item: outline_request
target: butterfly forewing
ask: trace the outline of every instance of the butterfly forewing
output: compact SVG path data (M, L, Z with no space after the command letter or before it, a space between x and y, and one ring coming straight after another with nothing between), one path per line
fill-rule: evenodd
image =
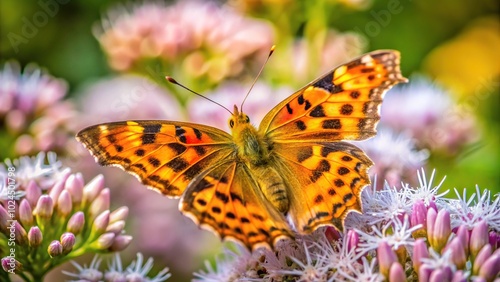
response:
M225 161L217 165L213 166L195 178L183 195L180 204L180 210L199 224L213 230L223 238L230 238L241 242L250 249L264 246L272 248L278 239L293 237L284 217L275 209L271 206L262 193L256 181L252 176L245 164L232 161Z
M221 159L230 157L234 152L231 146L232 140L230 135L218 129L202 125L187 123L159 121L127 121L103 124L89 127L78 133L77 139L85 145L101 165L116 165L135 175L146 185L156 189L163 194L175 197L180 196L192 179L204 169Z
M265 116L258 130L276 142L293 142L355 140L363 140L376 134L375 127L379 119L379 106L382 102L383 94L395 84L406 81L401 75L399 67L399 51L383 50L367 54L337 68L311 83L283 101Z

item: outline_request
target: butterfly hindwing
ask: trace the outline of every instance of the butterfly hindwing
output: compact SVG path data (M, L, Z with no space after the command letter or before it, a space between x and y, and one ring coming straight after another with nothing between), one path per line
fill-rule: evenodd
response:
M278 239L293 237L283 215L271 206L262 193L255 179L244 163L229 160L213 166L195 178L186 190L180 201L180 210L202 226L208 227L222 238L230 238L241 242L251 250L262 246L273 247Z
M317 141L362 140L375 135L375 126L379 119L379 107L385 92L397 83L407 81L400 73L399 64L399 52L390 50L383 50L366 54L344 65L338 67L295 93L283 101L267 114L260 125L259 130L274 141L283 143Z
M101 165L113 165L118 166L135 175L146 185L155 189L168 196L177 197L181 195L191 180L204 169L211 166L214 162L231 154L234 150L228 145L232 143L230 135L218 129L197 124L160 121L127 121L102 124L89 127L78 133L77 139L87 147Z
M276 148L275 166L279 167L285 179L290 179L287 183L290 190L289 197L290 203L289 214L295 226L300 233L310 233L320 226L325 225L333 225L342 231L343 226L342 222L348 212L353 210L361 212L361 205L360 194L363 187L369 183L367 168L372 165L371 160L357 147L346 142L337 142L331 143L326 142L322 143L300 143L290 144L286 147L282 146Z

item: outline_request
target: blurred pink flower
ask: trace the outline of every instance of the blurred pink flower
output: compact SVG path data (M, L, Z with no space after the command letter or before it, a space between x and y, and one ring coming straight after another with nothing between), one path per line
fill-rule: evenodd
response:
M108 56L111 67L120 71L126 71L136 68L143 60L152 59L158 59L167 64L167 68L177 70L176 75L179 79L179 71L192 79L203 77L212 83L241 74L247 64L251 66L255 58L264 58L273 42L273 32L271 26L265 21L243 17L228 6L220 6L214 2L188 1L180 1L172 6L158 3L148 3L135 6L129 11L124 8L112 10L108 13L108 18L103 20L101 30L96 30L95 34Z
M88 126L96 123L109 122L124 120L147 119L184 120L181 107L173 95L147 78L133 75L124 75L105 79L98 81L86 86L78 95L80 107L82 114L85 118L81 120L80 127Z
M361 148L370 158L375 164L370 168L369 173L371 177L376 179L375 187L382 190L386 181L390 187L400 187L403 182L414 184L418 181L416 171L425 166L430 153L425 149L420 150L416 148L413 140L409 137L402 133L395 133L389 129L384 129L378 131L377 135L371 139L360 142L354 142L354 144Z
M5 148L0 154L0 159L34 153L40 151L47 151L51 150L63 154L75 144L71 142L73 135L71 128L72 120L76 115L71 102L63 99L67 91L67 83L63 80L55 78L45 73L35 65L28 65L23 71L17 62L7 62L0 71L0 127L2 131L8 133L4 138L11 139L2 142L12 147Z
M409 86L397 87L388 93L385 99L381 115L382 124L400 132L404 132L414 139L418 147L430 149L432 153L437 152L446 154L452 156L458 153L466 146L478 141L479 135L478 128L472 113L453 101L448 93L423 78L414 79Z

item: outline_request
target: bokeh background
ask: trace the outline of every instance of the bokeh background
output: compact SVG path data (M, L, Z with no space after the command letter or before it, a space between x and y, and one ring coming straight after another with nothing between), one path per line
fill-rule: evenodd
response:
M240 103L273 43L278 46L245 105L255 124L274 105L297 89L334 66L366 52L378 49L396 49L402 53L401 72L411 80L409 85L397 87L389 93L382 109L382 127L389 137L361 145L379 165L371 171L396 186L401 181L415 182L417 169L423 167L430 172L435 168L437 178L447 177L442 189L487 188L498 194L500 190L500 94L500 37L499 2L494 0L470 1L391 0L387 1L346 0L302 1L277 0L189 1L101 1L51 0L29 1L1 0L0 5L0 102L0 159L36 154L40 150L54 150L68 167L83 173L87 181L99 173L105 174L114 206L128 205L131 211L126 231L135 238L125 253L132 259L137 251L155 257L157 265L170 267L174 281L185 281L221 248L215 235L199 229L177 211L177 200L166 199L141 187L135 179L113 168L99 168L72 136L79 130L94 123L131 119L192 120L226 129L227 111L166 82L163 76L168 75L230 108ZM34 82L23 99L36 106L19 109L7 99L8 80L31 77ZM50 275L60 275L58 269Z

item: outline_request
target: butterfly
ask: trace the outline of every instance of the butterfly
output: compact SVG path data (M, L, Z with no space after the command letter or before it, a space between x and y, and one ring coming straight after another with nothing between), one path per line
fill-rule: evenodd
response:
M273 248L280 239L293 238L295 233L308 234L322 226L333 226L342 231L345 217L351 211L362 212L361 191L370 182L367 171L373 163L362 150L344 140L363 140L376 135L375 127L380 118L379 109L385 92L397 83L408 81L400 73L400 53L394 50L381 50L371 52L338 67L310 83L281 102L265 115L258 128L250 124L250 118L235 105L229 123L231 134L214 127L186 122L155 120L122 121L94 125L80 131L76 137L91 153L99 164L117 166L134 175L145 185L169 197L180 197L179 210L201 226L213 231L223 239L236 240L251 250L262 247Z

